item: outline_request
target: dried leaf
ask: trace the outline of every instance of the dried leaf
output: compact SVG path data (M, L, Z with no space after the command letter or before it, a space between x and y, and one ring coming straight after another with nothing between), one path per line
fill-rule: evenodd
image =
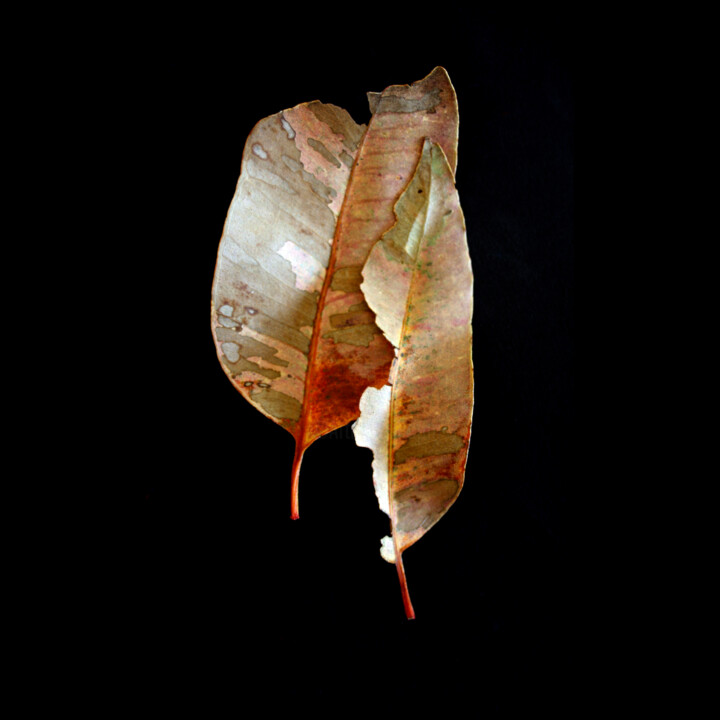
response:
M415 174L395 206L396 223L373 248L364 267L361 288L371 309L376 313L376 322L395 349L396 357L388 386L367 389L360 402L361 414L354 427L357 444L372 449L374 481L379 504L391 519L392 537L382 538L381 556L397 565L407 617L414 617L402 562L402 552L428 531L448 509L462 489L469 442L473 402L473 379L471 354L472 276L463 216L450 167L441 146L426 140Z
M234 385L252 405L293 434L296 445L292 474L292 517L298 517L298 475L303 453L317 438L354 420L359 414L359 399L367 386L380 387L386 382L394 351L377 327L360 291L361 271L371 247L395 221L393 206L415 169L425 135L442 144L454 167L457 138L457 103L446 71L437 67L429 76L411 86L394 86L368 96L374 113L368 127L356 124L344 109L317 102L306 103L261 120L252 131L245 146L241 174L221 239L213 287L212 327L219 360Z

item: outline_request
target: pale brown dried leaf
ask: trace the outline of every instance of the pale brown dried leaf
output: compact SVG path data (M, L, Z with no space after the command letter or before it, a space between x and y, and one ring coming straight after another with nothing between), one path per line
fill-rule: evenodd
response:
M397 222L372 249L363 270L362 289L379 325L395 348L396 358L388 385L379 389L367 388L361 401L361 416L354 426L357 443L374 451L374 480L380 506L390 516L392 537L382 539L382 557L397 564L407 616L414 617L402 563L402 552L420 538L445 514L462 489L469 442L473 403L473 379L471 349L471 326L473 281L463 216L450 167L441 147L427 140L414 175L395 207Z

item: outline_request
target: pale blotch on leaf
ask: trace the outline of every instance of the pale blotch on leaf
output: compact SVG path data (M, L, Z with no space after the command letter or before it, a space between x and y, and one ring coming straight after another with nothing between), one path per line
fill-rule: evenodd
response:
M236 343L232 342L224 342L221 346L222 351L225 356L230 363L235 363L239 360L240 356L240 348Z
M395 563L396 560L394 544L392 538L389 536L385 536L381 538L381 546L380 551L381 557L385 560L390 563Z
M254 154L262 159L267 159L268 155L262 146L258 143L253 145L252 150Z

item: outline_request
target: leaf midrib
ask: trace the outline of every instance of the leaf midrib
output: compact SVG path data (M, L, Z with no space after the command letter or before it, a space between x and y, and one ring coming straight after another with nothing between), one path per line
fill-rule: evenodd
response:
M375 118L373 114L359 144L350 173L341 205L339 211L327 266L322 288L318 300L318 309L313 325L310 347L308 351L308 367L305 377L301 418L296 443L304 449L308 447L305 443L308 410L307 405L308 391L311 386L311 380L315 374L315 359L319 342L325 301L332 281L338 249L338 241L348 199L354 179L358 161Z
M394 494L392 490L392 470L394 466L394 429L395 407L395 380L401 369L401 350L404 340L410 305L419 265L418 259L425 245L427 222L432 200L433 183L431 171L428 175L427 200L425 204L425 214L422 232L412 271L401 329L399 345L397 349L396 364L392 379L388 426L388 488L390 516L396 561L402 563L401 556L402 552L399 548L395 525ZM419 167L423 160L422 152L415 171L416 173ZM412 182L414 175L409 179L408 188Z

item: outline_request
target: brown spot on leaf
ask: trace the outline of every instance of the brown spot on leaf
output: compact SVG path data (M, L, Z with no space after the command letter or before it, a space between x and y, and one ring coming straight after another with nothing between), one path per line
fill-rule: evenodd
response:
M357 125L347 111L334 105L322 103L318 101L314 101L308 104L308 108L320 121L329 126L332 132L343 137L343 144L351 150L356 150L361 140L366 129L366 125Z
M362 265L355 265L353 266L347 266L336 269L331 282L331 289L334 290L347 293L359 292L360 284L362 281Z
M259 357L276 366L286 367L290 364L287 360L277 357L278 349L270 346L251 337L246 335L238 336L235 330L222 328L216 328L216 335L218 340L222 341L222 350L230 363L236 363L239 357L251 358L252 357Z
M301 417L302 405L298 400L284 393L275 390L262 388L261 390L251 393L252 400L262 406L265 411L273 417L281 419L297 420Z
M338 168L341 168L341 163L326 147L322 142L313 138L308 138L307 143L324 158Z
M254 372L270 379L276 378L280 376L280 372L269 368L265 368L253 362L242 356L240 356L236 362L229 362L227 358L224 359L225 365L235 374L239 374L245 371Z
M350 325L328 332L323 335L324 338L330 338L335 342L367 347L371 343L376 332L378 332L376 325L372 324L360 324L358 325Z
M428 528L442 515L452 502L459 492L459 484L457 480L449 478L442 478L402 490L395 495L394 502L398 520L396 526L399 531L408 533L421 528Z
M348 312L330 315L330 324L334 329L358 325L370 324L374 322L374 316L372 312L368 310L353 311L352 307Z
M430 431L412 435L394 454L394 464L399 464L405 462L411 458L419 458L456 452L465 446L465 442L461 436L444 432Z
M371 114L375 115L377 108L378 104L383 93L381 92L370 91L366 93Z
M364 300L353 305L348 309L348 312L372 312L366 302ZM374 318L374 312L373 314L373 320Z
M441 103L441 89L435 88L421 97L416 99L403 97L396 95L383 95L379 98L375 97L369 98L373 114L390 113L411 113L421 111L430 112L434 112L434 108Z

